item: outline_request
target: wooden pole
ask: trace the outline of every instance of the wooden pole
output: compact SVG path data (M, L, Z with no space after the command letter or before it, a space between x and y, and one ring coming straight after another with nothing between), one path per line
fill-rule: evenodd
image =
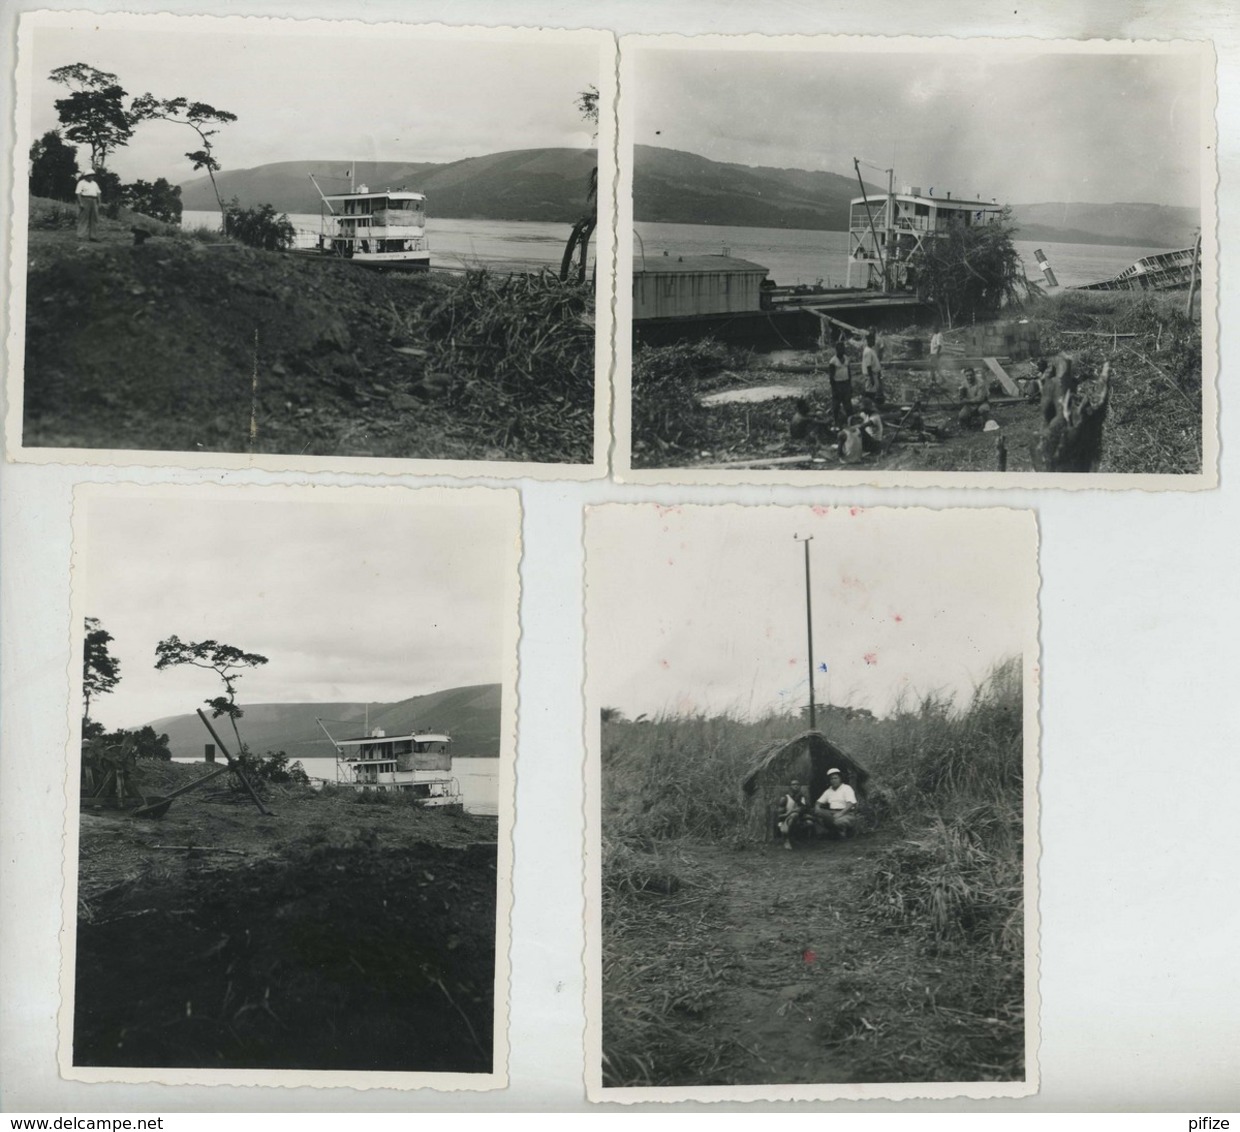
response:
M261 813L265 816L272 816L272 812L265 807L239 765L235 765L235 760L214 730L211 724L201 709L197 709L198 715L210 733L229 764L229 768L233 770L244 786Z
M814 675L811 584L809 543L814 539L812 535L802 540L804 547L807 638L809 709L809 730L816 730L816 715Z
M1194 298L1198 287L1198 272L1201 247L1201 235L1199 232L1194 247L1194 254L1185 314L1191 318Z

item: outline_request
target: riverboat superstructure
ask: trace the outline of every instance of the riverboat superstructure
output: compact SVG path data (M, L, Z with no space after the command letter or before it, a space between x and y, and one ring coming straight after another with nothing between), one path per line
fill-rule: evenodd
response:
M919 260L934 241L945 238L955 226L974 227L998 223L1002 218L1004 206L994 201L953 198L951 194L935 195L933 188L924 193L920 186L906 186L903 191L855 197L850 202L847 286L854 286L853 267L861 270L857 285L888 291L915 290Z
M377 727L367 736L345 739L330 738L336 750L337 783L351 786L359 792L392 791L406 793L432 807L461 807L462 799L459 784L451 774L450 736L445 733L419 731L390 737Z
M363 184L344 194L324 194L319 190L326 212L321 214L321 230L317 237L316 250L348 260L356 265L375 269L405 271L428 271L430 266L430 252L426 229L426 198L423 194L403 189L375 191Z

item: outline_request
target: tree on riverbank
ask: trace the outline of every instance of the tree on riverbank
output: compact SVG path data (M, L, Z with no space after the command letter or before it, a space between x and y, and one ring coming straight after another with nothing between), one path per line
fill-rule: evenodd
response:
M74 200L77 177L77 148L66 144L57 130L47 132L31 146L29 154L30 162L29 195L69 202Z
M161 100L148 92L134 99L131 112L141 120L159 120L187 126L197 132L202 148L185 154L195 171L206 169L221 213L222 220L226 220L225 205L213 173L222 167L215 157L212 139L219 133L217 126L237 121L236 115L201 102L192 102L183 96Z
M1027 280L1023 263L1013 241L1017 229L1012 222L1010 208L1005 208L999 221L974 226L956 222L951 224L946 235L926 242L917 261L917 291L919 299L934 306L942 322L948 327L977 319L994 317L1004 305L1019 302L1028 296L1041 294L1041 288Z
M229 718L238 746L238 755L245 755L247 749L239 734L236 721L244 715L243 711L236 703L236 682L246 671L268 663L268 658L259 654L245 652L233 646L212 640L197 642L182 642L175 634L156 645L156 671L187 664L212 671L224 682L225 695L206 700L214 718L224 715Z
M120 662L111 655L108 646L115 639L102 626L98 618L86 617L85 622L85 635L83 659L83 672L84 720L89 721L90 704L92 697L111 692L120 680Z
M54 104L68 140L90 146L90 164L95 170L104 169L110 152L127 144L139 119L135 119L123 104L127 93L120 85L116 75L99 70L85 63L77 63L54 69L49 76L52 81L70 88L70 94L66 98L56 100Z
M121 187L121 202L131 210L163 221L170 224L179 224L182 216L181 187L170 183L162 176L152 183L141 179Z

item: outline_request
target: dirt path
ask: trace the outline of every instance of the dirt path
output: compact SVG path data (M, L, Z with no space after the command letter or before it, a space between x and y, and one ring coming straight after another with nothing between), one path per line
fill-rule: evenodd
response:
M705 1023L753 1055L734 1083L827 1083L853 1080L854 1058L845 1044L823 1044L823 1028L838 1029L841 1012L856 1002L851 984L874 944L872 929L859 921L855 908L860 881L870 859L884 846L886 839L872 836L841 843L814 842L787 853L775 844L761 850L737 851L711 845L693 845L686 853L722 886L722 944L731 957Z

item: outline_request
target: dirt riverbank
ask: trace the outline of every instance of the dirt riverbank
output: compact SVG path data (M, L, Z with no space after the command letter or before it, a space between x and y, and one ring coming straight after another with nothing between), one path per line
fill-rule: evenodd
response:
M375 273L329 257L259 251L219 237L208 240L161 232L135 247L128 225L104 221L98 242L80 241L74 231L46 220L29 231L25 334L24 443L28 446L554 462L588 462L592 449L594 342L591 293L546 274L505 276Z
M230 792L211 794L212 785L177 799L164 819L144 820L108 809L82 813L80 829L74 1051L76 1065L101 1065L483 1072L490 1071L495 969L496 883L496 819L417 808L393 797L295 788L270 792L268 817ZM142 769L148 795L203 773L201 766Z

